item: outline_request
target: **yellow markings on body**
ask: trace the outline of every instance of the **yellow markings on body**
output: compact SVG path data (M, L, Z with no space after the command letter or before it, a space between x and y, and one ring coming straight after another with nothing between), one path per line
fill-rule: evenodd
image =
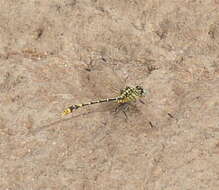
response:
M64 110L62 114L63 116L68 114L72 112L70 108L68 108Z

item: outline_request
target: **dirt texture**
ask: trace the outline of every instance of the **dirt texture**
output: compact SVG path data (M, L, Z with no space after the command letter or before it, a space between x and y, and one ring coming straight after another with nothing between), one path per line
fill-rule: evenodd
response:
M0 190L219 190L219 0L182 0L176 1L166 0L18 0L0 0ZM149 91L146 97L120 109L116 103L106 103L85 107L65 116L61 116L61 112L70 105L99 99L117 96L123 87L140 85Z

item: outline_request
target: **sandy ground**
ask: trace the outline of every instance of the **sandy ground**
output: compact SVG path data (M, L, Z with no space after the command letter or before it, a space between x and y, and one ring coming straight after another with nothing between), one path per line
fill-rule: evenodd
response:
M7 190L163 190L214 190L219 189L219 0L183 0L179 1L147 0L38 0L0 0L0 190ZM115 112L117 105L113 103L95 105L78 110L64 117L59 114L70 105L118 95L119 90L128 85L142 85L150 92L142 100L146 104L136 101L126 109L127 119L122 111Z

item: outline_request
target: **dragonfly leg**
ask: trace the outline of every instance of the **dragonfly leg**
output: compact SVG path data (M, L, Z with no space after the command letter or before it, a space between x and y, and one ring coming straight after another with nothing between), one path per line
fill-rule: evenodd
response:
M116 107L114 112L116 113L114 114L119 114L117 113L121 112L125 115L125 119L128 120L128 117L126 112L129 110L129 104L127 103L121 103Z

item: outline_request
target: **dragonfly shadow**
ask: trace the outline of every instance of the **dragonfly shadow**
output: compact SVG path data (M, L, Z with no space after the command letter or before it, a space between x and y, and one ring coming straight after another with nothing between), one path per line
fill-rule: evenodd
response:
M72 120L72 119L81 117L87 115L91 114L95 111L89 111L81 114L73 115L72 113L72 117L66 118L62 119L64 118L59 119L55 121L42 126L37 128L30 131L31 134L36 134L44 130L50 129L52 127L64 122Z

